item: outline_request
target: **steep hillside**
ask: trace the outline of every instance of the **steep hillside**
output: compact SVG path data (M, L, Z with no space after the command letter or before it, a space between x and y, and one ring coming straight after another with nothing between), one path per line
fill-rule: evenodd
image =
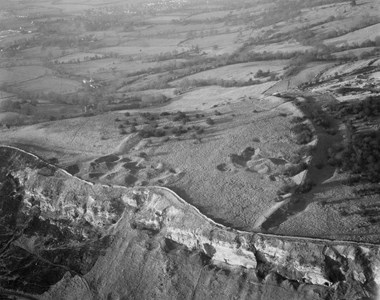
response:
M236 299L374 299L380 282L379 273L380 268L379 247L374 245L322 240L300 239L242 232L221 226L207 218L168 189L159 187L141 188L95 185L76 178L28 153L12 147L0 147L1 205L1 260L0 294L11 299L15 295L29 299L35 297L45 299L229 299L234 294Z

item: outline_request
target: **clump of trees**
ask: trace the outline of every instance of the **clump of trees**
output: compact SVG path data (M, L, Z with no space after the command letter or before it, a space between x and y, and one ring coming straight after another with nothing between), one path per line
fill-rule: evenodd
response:
M215 121L211 118L207 118L206 121L207 124L210 125L214 125L215 123Z
M190 117L185 113L181 111L178 111L173 117L173 121L179 121L183 123L184 124L185 124L190 121Z
M260 69L256 72L256 73L254 77L257 78L263 78L271 76L273 73L275 77L276 74L271 72L270 70L264 71Z
M331 125L331 123L329 119L325 113L323 111L319 110L315 110L311 112L311 116L313 123L324 128L329 128Z
M143 138L156 137L161 137L166 135L166 132L164 130L156 128L150 128L148 129L144 129L140 130L138 134Z
M363 120L380 116L380 96L371 96L359 102L342 103L328 107L337 118L343 118L347 119L346 124L346 144L339 147L333 147L329 149L329 163L341 167L343 171L348 171L351 175L356 176L363 180L367 180L373 182L378 182L380 177L380 129L370 129L366 131L356 132L352 119Z
M380 177L380 130L376 130L378 131L373 131L354 135L342 153L340 163L343 170L349 171L353 174L357 174L361 176L361 178L366 179L372 182L378 182Z
M327 108L331 111L330 112L334 114L335 117L340 118L346 118L350 116L355 116L356 119L361 119L379 116L380 114L380 96L369 96L362 101L352 102L343 102L336 105L331 105Z
M238 80L231 80L211 78L205 79L192 79L184 78L180 83L177 89L175 90L175 94L180 94L185 92L192 88L199 87L209 86L213 85L217 85L223 87L238 87L249 86L259 84L262 82L259 80L254 80L251 78L246 81ZM268 76L263 76L266 77Z

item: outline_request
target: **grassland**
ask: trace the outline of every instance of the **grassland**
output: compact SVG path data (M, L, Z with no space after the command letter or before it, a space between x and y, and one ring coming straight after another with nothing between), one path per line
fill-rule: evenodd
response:
M354 239L368 231L369 224L373 225L365 240L374 241L379 229L375 218L363 217L360 211L368 212L375 203L377 195L368 196L368 205L356 198L354 188L342 184L350 175L336 165L329 165L327 153L332 143L345 143L347 122L336 120L325 111L327 106L348 100L359 101L379 94L379 42L378 1L357 1L356 6L346 2L322 1L282 2L265 3L261 1L244 2L151 2L143 1L135 5L124 1L41 1L21 7L12 2L0 4L1 15L0 90L0 142L20 146L38 154L47 159L56 158L59 164L78 176L92 181L130 186L159 185L171 188L215 220L239 228L285 234ZM375 118L369 117L357 126L374 124ZM314 183L310 192L304 186L306 178ZM353 202L357 210L348 207Z

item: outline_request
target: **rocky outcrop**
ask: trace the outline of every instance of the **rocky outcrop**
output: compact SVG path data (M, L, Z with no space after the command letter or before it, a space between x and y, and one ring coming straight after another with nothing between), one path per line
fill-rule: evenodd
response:
M12 147L0 147L0 278L1 294L11 297L15 293L32 295L44 299L231 299L329 299L375 299L380 281L380 266L379 247L375 245L333 241L274 236L234 230L215 223L168 189L158 187L130 188L93 184L74 177L66 172L46 163L32 155Z

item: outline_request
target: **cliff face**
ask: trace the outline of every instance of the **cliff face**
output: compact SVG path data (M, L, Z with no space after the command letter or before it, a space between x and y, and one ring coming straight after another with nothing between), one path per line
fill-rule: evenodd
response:
M63 171L45 163L36 157L15 148L0 147L0 284L0 295L28 294L45 299L375 299L380 281L380 264L379 247L374 245L272 236L236 231L222 226L207 218L168 189L157 187L131 189L115 186L94 185L74 177Z

